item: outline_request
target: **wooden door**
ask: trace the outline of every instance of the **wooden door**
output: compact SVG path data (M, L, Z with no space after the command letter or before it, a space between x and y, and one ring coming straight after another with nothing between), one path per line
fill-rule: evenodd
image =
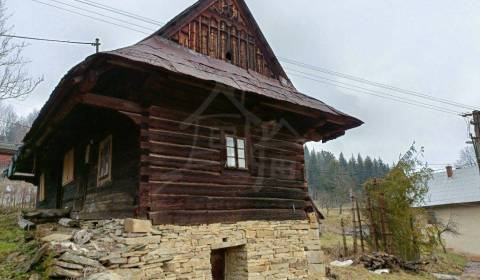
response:
M76 185L76 190L74 206L72 211L77 213L83 211L84 204L86 197L88 185L88 181L90 169L90 148L88 144L85 149L84 161L76 161L81 163L78 169L79 171L78 177L78 181ZM88 152L88 156L86 155Z
M215 280L225 280L225 265L226 267L225 258L225 250L213 250L211 254L212 275L212 279Z

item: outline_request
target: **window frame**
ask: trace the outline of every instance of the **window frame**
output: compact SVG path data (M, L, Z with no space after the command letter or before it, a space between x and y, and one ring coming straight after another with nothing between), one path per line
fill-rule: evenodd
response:
M68 150L64 155L63 161L62 176L62 186L64 187L74 182L75 178L75 151L73 147L72 149ZM65 169L68 167L68 170Z
M112 153L113 147L113 139L112 135L109 135L103 140L99 143L98 147L98 151L97 172L97 187L101 187L111 182L112 180L112 159L113 151ZM102 151L103 147L107 144L111 145L110 146L109 152L108 167L108 174L103 176L101 176L101 171L102 155Z
M247 171L249 170L248 151L248 139L245 137L241 137L234 135L229 134L225 134L224 136L225 148L225 158L224 156L225 162L224 167L229 170L234 170ZM229 163L229 159L234 157L235 161L235 166L230 166ZM234 150L234 156L229 156L228 152L229 148L233 148ZM243 142L243 149L238 147L238 140L244 141ZM228 145L228 140L229 138L233 139L233 147ZM239 161L243 159L245 167L241 167L240 168ZM243 150L243 158L239 158L239 150Z

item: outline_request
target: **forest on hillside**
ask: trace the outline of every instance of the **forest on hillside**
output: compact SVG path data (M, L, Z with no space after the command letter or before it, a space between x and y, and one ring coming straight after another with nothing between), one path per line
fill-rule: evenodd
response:
M388 164L384 163L382 159L376 159L366 155L365 159L362 155L352 156L347 160L342 152L337 158L332 152L310 150L305 146L305 170L310 194L313 199L323 204L322 207L327 206L339 206L349 201L349 196L350 190L357 194L363 194L363 184L371 178L382 178L387 174L390 168Z

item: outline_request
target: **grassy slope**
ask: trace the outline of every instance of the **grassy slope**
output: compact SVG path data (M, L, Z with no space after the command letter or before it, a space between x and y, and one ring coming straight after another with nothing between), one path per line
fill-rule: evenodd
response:
M34 252L38 245L33 242L26 242L28 233L20 229L17 224L18 213L10 211L0 210L0 279L10 279L19 280L28 279L29 275L18 272L16 266L28 260ZM9 259L9 256L13 253L19 253L16 258Z
M444 254L439 252L436 256L438 261L429 265L425 268L427 272L416 275L402 272L397 272L387 275L377 275L370 272L360 265L356 265L348 268L332 268L332 272L339 276L340 280L362 279L369 280L383 279L394 280L405 280L409 279L416 280L427 280L434 279L428 272L460 275L467 264L467 258L453 253ZM327 262L337 259L342 250L342 246L343 242L341 234L340 218L344 218L346 229L351 227L351 212L345 209L341 216L338 209L329 210L329 214L323 222L322 227L322 232L321 243L327 258ZM353 242L351 237L347 237L347 246L352 247Z

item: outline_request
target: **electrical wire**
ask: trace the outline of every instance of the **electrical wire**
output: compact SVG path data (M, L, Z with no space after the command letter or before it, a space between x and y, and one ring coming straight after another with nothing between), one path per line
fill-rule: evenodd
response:
M119 27L133 31L144 34L148 35L151 34L140 30L139 30L120 24L109 21L99 18L88 15L81 13L68 9L51 4L47 3L37 0L30 0L38 3L48 6L61 10L77 15L78 15L92 19L98 21L105 23L107 23Z
M380 92L335 80L322 77L295 70L290 70L298 73L289 73L292 75L324 84L331 85L341 88L374 96L398 102L454 115L459 115L459 112L446 108L427 103L420 102L415 100L407 99L388 93ZM280 58L282 61L302 67L317 71L323 72L359 82L367 83L371 85L383 87L390 90L395 90L407 94L450 105L452 106L474 108L474 107L445 99L435 97L426 95L420 93L399 88L388 85L370 81L365 79L342 73L311 65L306 64L295 60L284 58ZM37 0L32 0L32 1L49 6L72 13L100 21L145 34L150 34L145 32L122 25L73 11ZM119 10L111 7L87 0L73 0L79 2L89 2L98 6L104 6L109 8L112 12L137 15ZM57 0L51 0L58 2Z
M399 97L394 98L394 97L385 96L381 94L377 94L373 92L356 88L339 85L335 83L321 80L307 76L293 73L288 73L288 74L320 83L334 86L340 88L346 89L355 92L363 93L368 95L375 96L381 98L398 102L428 109L453 115L459 116L460 112L453 111L446 109L440 109L432 105L422 105L428 103L422 103L422 104L415 102L411 102L406 100Z
M282 57L279 57L279 61L280 60L286 63L294 65L311 70L328 74L351 80L362 83L398 92L404 94L414 96L425 99L449 105L454 106L460 107L465 109L474 110L480 107L476 107L458 102L425 94L415 91L404 89L397 87L385 84L372 81L366 79L343 73L312 65L291 59Z
M383 92L376 91L371 89L362 87L355 85L346 83L332 79L320 76L313 75L308 73L292 69L286 68L284 68L290 71L292 71L311 77L328 81L334 83L339 84L357 89L375 94L383 95L394 98L403 100L414 103L418 103L418 104L431 107L439 110L448 111L455 114L460 114L460 112L454 111L450 109L433 105L415 100L403 98L395 95Z
M64 40L50 39L33 37L23 36L14 35L4 34L0 34L0 37L5 37L21 39L30 40L43 41L50 42L63 43L72 44L76 44L87 45L96 46L96 43L90 42L84 42L74 41Z
M164 23L156 20L145 17L141 15L136 14L126 11L109 6L92 1L87 0L81 1L83 0L71 0L78 2L101 9L114 13L115 13L128 17L154 25L160 26L164 25Z
M126 24L127 24L140 28L150 31L154 31L151 28L140 25L121 19L114 17L113 17L100 13L90 10L80 7L66 3L62 1L54 0L48 0L55 3L56 3L72 8L80 10L86 12L90 13L107 18L113 20Z

